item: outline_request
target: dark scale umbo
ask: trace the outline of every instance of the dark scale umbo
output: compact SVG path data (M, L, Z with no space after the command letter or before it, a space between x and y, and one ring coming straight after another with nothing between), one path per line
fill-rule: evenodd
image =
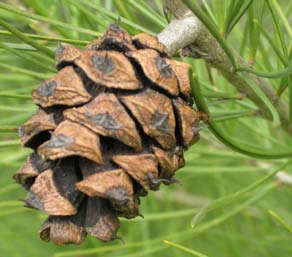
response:
M115 70L115 65L112 60L111 57L107 56L108 55L102 56L94 55L90 58L92 59L92 63L94 68L99 70L103 73L107 73L111 72Z
M155 128L156 127L159 130L165 133L168 133L170 129L168 122L168 115L159 113L160 112L155 112L153 116L152 117L151 122Z
M74 138L70 137L68 137L65 135L55 135L53 134L49 142L48 144L47 142L47 148L59 148L70 145L74 143Z
M110 113L100 113L102 114L92 115L88 115L89 119L90 119L94 122L101 126L105 129L120 129L120 127L115 121L109 114Z
M145 197L149 190L158 190L161 184L169 185L176 182L175 172L185 165L183 151L199 140L198 129L202 115L193 108L189 77L189 64L169 59L166 48L153 36L143 33L132 37L122 28L114 23L100 39L93 40L83 51L71 45L60 45L56 53L56 65L59 71L54 77L41 83L32 93L34 103L38 105L38 111L18 130L23 147L30 147L33 151L21 168L13 177L17 183L21 184L29 193L24 200L26 206L45 212L49 216L40 229L40 238L46 242L50 241L56 244L80 244L88 234L102 241L109 241L120 237L117 234L120 226L119 217L130 219L142 215L139 209L140 197Z
M52 80L54 81L51 81L47 83L46 82L42 83L38 89L37 90L38 94L45 97L51 96L54 92L57 86L57 85L56 81Z
M159 55L156 59L156 65L158 70L161 75L167 78L170 78L172 75L173 74L171 69L170 65L165 62Z

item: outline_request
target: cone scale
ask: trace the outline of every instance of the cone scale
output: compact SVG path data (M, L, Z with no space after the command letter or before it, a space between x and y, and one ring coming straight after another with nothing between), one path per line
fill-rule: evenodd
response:
M60 46L56 53L58 73L52 78L41 83L32 93L34 103L38 106L38 111L20 129L20 137L22 145L34 149L21 169L14 175L14 179L29 192L24 200L27 206L44 212L49 216L39 231L41 239L58 244L80 244L88 233L102 241L109 241L115 239L120 226L119 217L132 218L141 215L139 209L140 197L146 196L149 190L158 190L161 184L168 185L177 181L174 177L176 170L184 166L183 151L196 142L199 137L198 130L200 115L192 106L188 64L170 59L166 49L155 37L147 34L139 34L132 37L115 23L109 27L104 36L91 42L83 51L70 45Z

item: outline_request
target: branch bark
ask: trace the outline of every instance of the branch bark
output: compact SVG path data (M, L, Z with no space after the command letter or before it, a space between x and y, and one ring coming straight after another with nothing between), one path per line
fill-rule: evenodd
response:
M232 65L224 51L208 30L200 21L184 4L181 0L164 0L165 7L172 13L174 17L170 23L158 36L159 41L165 45L168 49L171 56L180 49L185 49L188 56L197 58L199 57L203 59L222 74L230 84L237 88L238 91L245 94L249 99L257 105L262 116L272 121L272 116L269 109L257 94L251 89L249 85L244 79L240 72L234 72ZM244 76L248 76L264 93L272 103L278 112L281 122L282 128L292 135L292 124L290 124L289 115L289 107L286 101L282 98L278 97L274 89L267 81L252 74L244 74ZM248 66L242 58L234 51L237 61L240 66Z

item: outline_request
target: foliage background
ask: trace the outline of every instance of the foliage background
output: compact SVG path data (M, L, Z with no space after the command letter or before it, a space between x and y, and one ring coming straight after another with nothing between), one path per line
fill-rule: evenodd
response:
M1 0L0 5L0 80L0 255L12 257L63 256L189 256L240 256L287 257L292 255L292 237L290 223L292 224L291 186L281 182L277 176L266 178L267 174L278 169L287 162L288 158L273 158L289 156L292 151L292 140L290 135L283 131L277 122L266 121L257 113L257 107L242 94L240 94L215 71L210 69L204 62L196 59L184 59L192 65L199 80L203 94L216 123L236 145L249 149L257 149L264 156L258 158L240 154L230 149L221 142L205 127L201 133L201 140L186 153L186 167L177 172L177 177L183 184L169 187L162 186L159 192L150 193L146 199L142 199L141 210L146 219L123 220L120 232L126 243L114 242L104 244L90 237L81 246L56 246L41 241L38 237L38 229L45 217L43 214L24 208L19 200L25 197L25 193L10 177L21 165L30 150L20 148L16 127L26 121L36 110L31 101L30 92L41 81L51 76L55 72L54 61L51 57L59 41L70 43L80 47L104 32L108 25L121 16L121 25L132 34L144 31L154 34L159 33L167 24L160 0L95 0L91 1L79 0ZM226 42L257 70L261 70L272 73L289 65L291 59L292 17L292 2L287 0L232 1L224 0L209 1L201 0L201 4L204 15L214 22L221 35L228 35ZM289 93L290 81L288 76L280 79L276 77L268 81L277 90L283 92L281 96L289 101ZM198 221L194 228L190 227L192 218L209 203L211 211ZM181 249L165 243L163 239L178 243L188 248ZM282 169L287 174L291 173L291 164Z

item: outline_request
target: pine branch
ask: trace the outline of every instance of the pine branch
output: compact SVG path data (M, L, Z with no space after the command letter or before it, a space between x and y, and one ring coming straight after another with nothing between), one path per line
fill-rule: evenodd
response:
M245 94L249 99L257 105L262 116L272 121L273 116L268 106L254 89L253 90L248 81L250 81L260 89L264 93L266 98L271 102L278 113L281 123L282 128L289 133L292 134L292 126L289 119L289 107L287 103L284 99L278 97L272 86L265 80L252 74L248 74L234 71L232 61L223 47L218 42L211 33L183 2L182 0L164 0L164 6L175 16L170 23L158 36L159 41L166 45L171 55L175 53L180 49L184 49L184 54L191 57L201 58L213 67L217 69L226 79L230 84L237 88L238 91ZM244 60L234 51L233 52L238 66L243 67L248 67Z

